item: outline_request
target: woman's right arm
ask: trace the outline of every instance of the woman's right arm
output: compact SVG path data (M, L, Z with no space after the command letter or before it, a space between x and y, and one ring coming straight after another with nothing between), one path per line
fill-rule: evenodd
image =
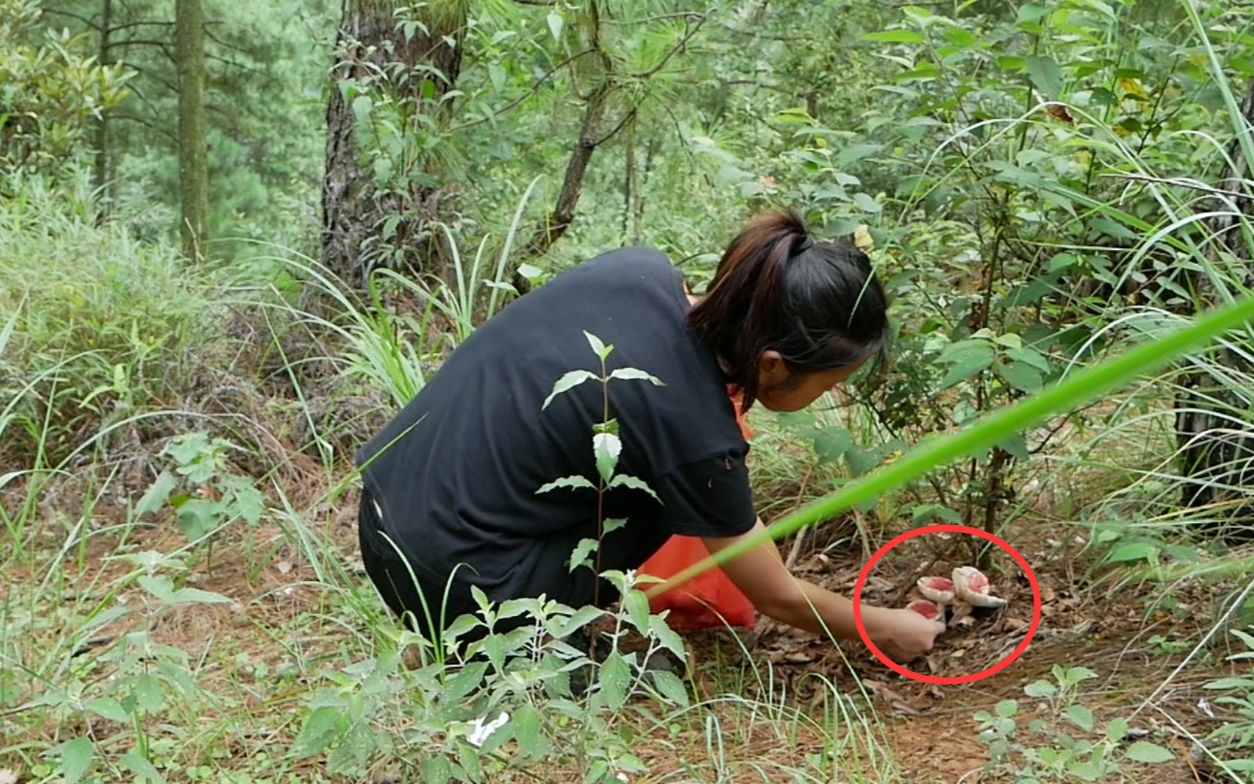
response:
M768 540L723 565L722 570L760 612L789 625L819 634L829 633L842 641L859 639L853 618L852 603L849 599L793 576L786 568L773 542ZM862 609L863 623L872 641L888 656L899 662L909 661L931 649L936 636L944 630L944 626L910 611L875 607L864 605ZM760 518L749 531L736 537L704 537L703 541L712 554L763 531L764 526Z

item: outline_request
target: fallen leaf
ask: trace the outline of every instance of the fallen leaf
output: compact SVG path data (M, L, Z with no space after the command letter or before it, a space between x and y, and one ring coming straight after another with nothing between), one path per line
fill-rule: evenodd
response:
M292 571L293 565L289 561L281 560L275 564L276 569L282 574L286 574Z
M17 784L18 780L16 772L8 768L0 768L0 784Z

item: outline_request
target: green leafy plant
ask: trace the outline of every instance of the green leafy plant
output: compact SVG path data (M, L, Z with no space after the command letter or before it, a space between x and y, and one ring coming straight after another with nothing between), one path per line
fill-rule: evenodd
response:
M1254 745L1254 676L1247 674L1213 680L1204 685L1206 689L1222 693L1214 702L1232 711L1233 717L1211 733L1207 749L1208 754L1217 760L1218 764L1231 773L1254 774L1254 755L1249 754ZM1231 633L1245 649L1229 655L1228 660L1243 668L1254 659L1254 625L1250 625L1247 630L1231 629Z
M135 510L138 515L152 514L169 506L175 513L178 527L193 543L209 539L209 560L212 561L212 537L220 528L237 520L256 526L264 511L264 496L252 480L231 470L226 457L234 447L229 441L198 431L174 438L161 453L173 459L174 467L162 472L139 501Z
M149 551L121 557L138 569L128 579L142 589L145 627L103 641L104 647L72 665L65 677L32 702L59 719L60 734L75 736L51 746L45 756L54 761L56 770L67 784L100 779L89 775L93 769L108 768L111 775L125 774L137 781L158 783L165 780L155 764L170 750L160 739L162 721L187 721L196 715L202 701L194 665L186 651L155 639L151 630L171 608L192 604L229 604L229 597L192 587L176 587L175 581L187 568L178 558ZM95 667L107 668L112 676L106 679L91 676ZM117 619L127 608L118 605L106 620ZM120 754L113 749L130 747Z
M558 396L586 382L597 381L602 387L602 421L594 425L592 445L597 474L596 484L581 475L562 477L544 485L536 491L542 493L560 489L591 489L597 492L597 539L582 539L571 554L569 564L571 571L583 565L589 566L599 575L601 571L599 549L604 536L626 524L626 519L604 519L604 496L609 489L621 487L645 492L656 499L656 495L642 479L617 472L618 463L622 448L617 419L610 416L609 387L611 381L646 381L657 386L663 386L663 381L639 369L627 367L608 370L606 362L613 351L613 345L603 343L599 338L585 331L585 335L600 364L600 374L585 370L570 370L557 381L541 408L546 408ZM594 565L589 557L594 551L598 554Z
M993 712L980 711L975 714L981 740L989 745L991 769L1011 772L1017 784L1037 784L1048 781L1099 781L1120 773L1123 762L1160 763L1174 759L1173 752L1146 740L1135 740L1124 746L1130 736L1127 719L1118 717L1099 727L1093 711L1081 701L1077 688L1084 682L1100 676L1089 668L1054 665L1051 679L1034 681L1023 688L1027 697L1042 701L1035 714L1065 718L1070 727L1067 732L1039 717L1027 719L1018 700L1005 700L998 703Z

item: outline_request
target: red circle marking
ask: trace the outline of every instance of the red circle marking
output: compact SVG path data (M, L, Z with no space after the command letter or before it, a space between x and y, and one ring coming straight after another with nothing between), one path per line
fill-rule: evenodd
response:
M876 551L863 567L855 583L852 601L854 622L862 641L879 661L895 672L913 680L936 685L955 685L975 682L991 676L1003 670L1021 656L1030 643L1040 624L1042 609L1042 601L1039 583L1033 571L1025 558L1005 541L993 534L973 527L954 524L938 524L914 529L898 535ZM917 673L892 661L872 642L864 626L861 608L862 594L869 574L879 560L895 547L911 539L930 533L960 533L972 535L994 543L1010 555L1023 571L1028 580L1033 593L1033 612L1031 621L1024 639L1007 657L983 671L961 676L936 676Z

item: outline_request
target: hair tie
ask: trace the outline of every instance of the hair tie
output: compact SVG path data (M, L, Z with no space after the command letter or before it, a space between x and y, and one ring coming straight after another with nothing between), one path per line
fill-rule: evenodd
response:
M813 238L808 235L806 235L793 251L791 255L794 257L802 253L815 247L816 244Z

